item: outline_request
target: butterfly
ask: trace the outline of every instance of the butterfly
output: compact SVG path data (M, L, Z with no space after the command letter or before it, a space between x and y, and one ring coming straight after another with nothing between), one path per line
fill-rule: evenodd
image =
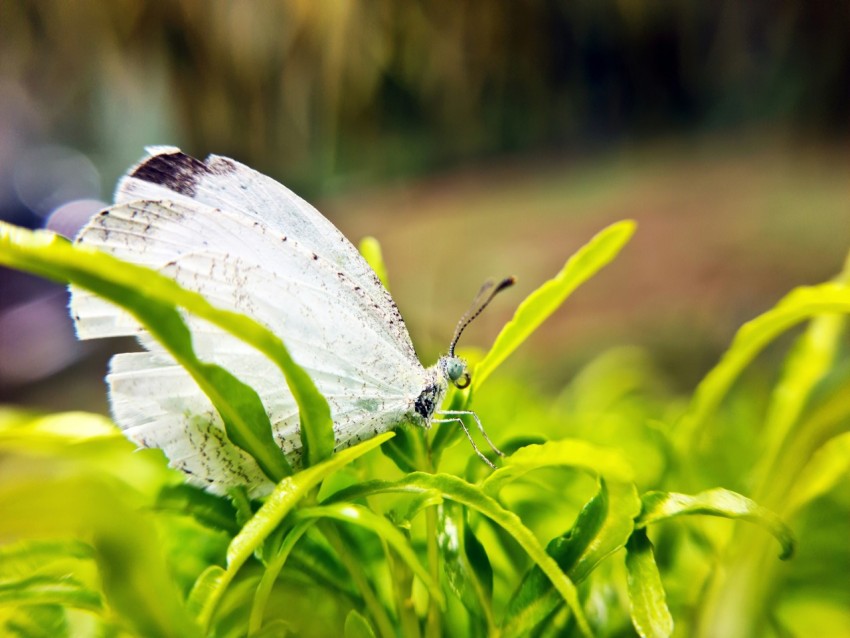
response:
M450 384L463 389L471 383L466 363L454 353L460 334L498 292L513 284L513 278L485 283L455 331L447 354L427 369L420 363L398 308L372 268L341 232L314 208L278 182L230 158L212 155L202 162L173 147L151 147L146 157L119 181L113 205L91 218L74 241L103 250L124 260L156 269L219 307L247 314L281 337L295 361L305 369L330 405L337 451L407 423L428 427L433 423L455 422L463 428L478 455L492 465L476 446L462 419L468 414L497 453L474 412L440 410ZM88 292L71 287L71 311L80 339L135 335L145 351L114 355L107 377L113 418L128 438L140 446L162 448L172 466L184 471L193 483L221 492L234 485L248 485L255 493L269 490L272 484L251 456L228 440L220 416L196 382L129 314ZM273 437L294 469L303 465L298 408L279 368L252 347L200 318L186 316L196 354L202 359L225 368L259 392L272 425Z

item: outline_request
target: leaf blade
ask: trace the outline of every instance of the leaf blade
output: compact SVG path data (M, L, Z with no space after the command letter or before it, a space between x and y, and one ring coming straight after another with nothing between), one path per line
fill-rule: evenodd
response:
M626 545L634 527L634 518L640 510L641 505L635 486L630 483L608 482L600 478L598 491L583 507L572 527L564 535L554 538L547 546L546 551L569 576L577 584L582 582L600 562ZM560 601L549 583L544 580L539 569L535 566L527 574L511 598L502 627L505 636L522 636L534 633L541 623L546 621L556 609Z
M507 357L539 327L566 299L580 285L613 260L635 231L636 225L631 219L613 224L599 232L585 245L570 257L560 272L529 295L518 307L513 317L501 330L489 352L474 370L473 383L477 389Z
M585 636L593 635L581 606L575 585L546 552L532 532L524 525L517 515L503 507L479 487L451 475L415 472L397 481L372 481L341 490L327 499L326 503L353 499L381 492L397 492L420 493L430 491L438 492L445 499L449 499L476 511L492 520L506 531L541 569L567 604L574 615L581 634Z
M666 638L672 635L674 622L666 603L666 596L653 552L653 547L644 529L634 531L626 546L626 560L628 589L631 606L631 618L636 631L643 638Z
M302 471L281 481L256 513L233 539L228 547L226 556L227 566L223 573L218 575L204 594L203 600L198 601L198 613L197 618L202 627L208 627L216 605L236 573L295 506L302 499L326 477L368 452L377 447L394 436L394 432L387 432L349 448L343 450L319 464Z
M793 533L777 515L740 494L721 488L716 488L693 495L688 495L679 493L654 491L645 493L642 497L643 508L635 523L636 529L641 529L651 524L682 515L705 515L744 520L760 525L772 533L783 548L779 559L786 560L794 554L795 542Z
M850 314L850 288L836 283L827 283L815 286L795 288L771 309L746 323L738 330L729 348L714 367L703 379L697 387L687 411L680 419L677 436L681 446L692 446L696 438L743 369L774 339L801 321L818 315L834 313Z

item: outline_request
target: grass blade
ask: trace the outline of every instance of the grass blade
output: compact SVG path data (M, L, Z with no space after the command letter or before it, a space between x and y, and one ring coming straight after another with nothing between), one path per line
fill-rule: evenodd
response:
M586 578L600 562L625 545L633 531L635 517L640 510L641 505L634 485L614 482L610 484L600 478L598 491L583 508L571 529L565 534L550 541L546 549L547 553L554 558L559 566L575 583L579 583ZM511 599L502 628L504 636L522 636L531 634L550 617L560 603L560 598L536 565L528 573Z
M375 638L374 632L367 619L360 614L355 610L351 610L346 618L344 629L344 638Z
M381 246L377 239L368 235L362 239L359 245L359 251L363 257L374 271L385 288L389 291L389 285L387 269L383 257Z
M601 231L571 257L560 272L529 295L518 307L511 321L507 323L497 337L489 352L474 370L473 383L477 389L503 361L537 329L566 299L575 289L591 277L614 258L634 233L636 226L633 221L625 220L614 224Z
M296 505L303 498L325 478L394 436L394 432L388 432L341 451L326 461L286 478L279 483L262 506L230 543L227 553L227 568L212 584L205 593L205 599L201 602L198 617L200 625L206 628L209 624L218 601L237 572Z
M507 532L539 567L565 601L574 615L582 636L592 635L578 598L578 594L574 584L542 546L532 532L524 525L517 515L503 507L480 488L461 479L447 474L430 474L418 472L413 473L398 481L372 481L338 491L325 502L341 502L383 492L403 492L417 494L431 491L476 511L490 519Z
M672 617L666 603L666 596L655 559L652 545L644 529L635 531L626 545L626 566L628 574L628 590L631 603L631 618L636 631L643 638L666 638L672 635L674 625Z
M780 559L784 560L790 558L794 552L795 542L792 531L772 512L760 506L750 499L729 490L717 488L694 495L658 491L648 492L642 496L643 509L636 520L636 528L640 529L657 522L681 515L705 515L744 520L763 526L774 535L782 547Z
M797 288L787 295L772 309L744 324L738 331L730 347L718 363L706 376L697 388L688 410L680 422L678 432L680 443L685 446L694 444L694 439L705 425L737 377L762 349L778 336L802 321L818 315L833 313L850 314L850 288L834 283L827 283L816 286Z
M492 635L496 629L491 607L491 602L493 583L493 573L487 554L471 530L466 520L466 510L451 500L438 507L437 541L441 557L441 563L448 585L470 615L471 626L478 628L477 634Z
M438 585L419 561L408 540L390 521L361 506L350 503L334 503L332 504L300 509L295 516L296 520L305 520L313 518L327 518L362 527L371 531L391 547L406 562L413 572L417 575L428 590L430 595L442 605L444 604L443 595Z
M85 537L90 540L106 602L110 608L140 635L185 638L200 635L199 628L192 622L160 550L157 530L152 517L144 512L136 511L126 504L132 497L128 488L121 489L119 484L82 475L59 478L45 478L44 469L39 463L33 463L29 474L0 484L0 538L24 537L53 538Z
M494 496L507 484L532 471L547 467L567 466L587 470L612 481L631 482L633 478L633 470L621 451L596 445L579 439L563 439L556 441L548 441L542 444L527 445L505 459L502 466L487 477L481 484L483 491L489 495Z
M850 432L845 432L834 437L822 445L814 454L797 477L783 510L788 517L815 499L829 491L850 473Z

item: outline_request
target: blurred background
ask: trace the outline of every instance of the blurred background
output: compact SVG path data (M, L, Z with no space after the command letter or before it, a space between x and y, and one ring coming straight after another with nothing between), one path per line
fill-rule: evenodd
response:
M473 326L466 341L486 348L523 296L555 273L570 254L606 224L625 217L638 220L638 234L617 261L579 292L509 365L530 384L545 390L559 388L602 349L625 344L646 345L673 386L687 392L716 360L740 323L766 309L795 285L824 281L839 270L850 243L850 37L850 4L841 2L537 1L522 3L454 2L263 2L9 1L0 5L0 219L28 227L48 226L70 235L93 211L109 202L116 179L152 144L174 144L197 156L215 153L231 156L281 181L316 205L354 241L371 234L382 242L393 291L426 365L445 348L456 320L485 277L517 274L519 285ZM102 379L109 354L127 343L77 343L67 314L64 289L4 270L0 274L0 401L39 408L107 410Z

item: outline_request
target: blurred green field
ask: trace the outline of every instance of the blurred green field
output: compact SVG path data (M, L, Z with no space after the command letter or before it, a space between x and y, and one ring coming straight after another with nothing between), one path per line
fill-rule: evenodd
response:
M638 222L637 235L617 261L575 295L520 354L530 368L517 368L534 383L533 367L545 368L552 388L566 380L575 366L606 347L622 344L646 345L686 391L715 360L741 322L767 308L792 287L826 280L840 269L850 244L850 157L842 149L755 137L746 141L738 138L679 140L583 157L550 156L510 161L451 172L427 179L316 203L351 239L374 234L381 242L390 271L392 290L424 360L440 352L472 295L487 276L517 275L518 286L476 322L467 339L485 348L521 298L557 270L569 254L602 227L618 219L631 218Z

